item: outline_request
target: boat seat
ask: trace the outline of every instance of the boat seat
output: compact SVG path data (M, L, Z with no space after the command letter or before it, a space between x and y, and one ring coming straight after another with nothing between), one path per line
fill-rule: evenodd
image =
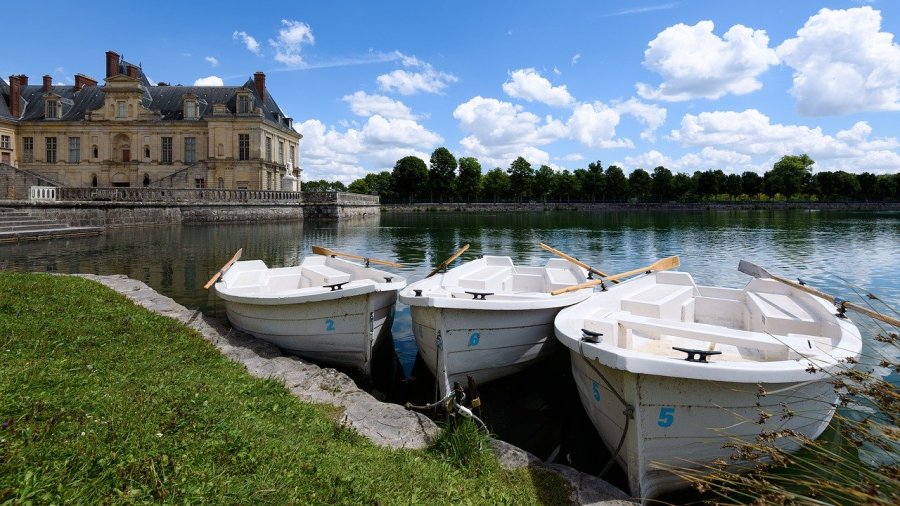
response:
M553 268L548 266L545 270L545 277L547 284L547 292L558 289L564 288L584 282L584 278L578 279L570 268Z
M544 285L545 285L543 276L536 274L527 274L515 273L503 283L503 290L511 292L540 292L544 291Z
M304 266L302 272L303 276L310 280L310 286L323 286L349 282L352 279L350 274L325 265L311 265Z
M301 288L302 278L298 272L294 274L288 274L273 276L269 276L267 283L268 290L272 292L278 292L294 290L300 288Z
M680 320L682 316L682 309L684 305L689 303L693 297L693 287L684 285L662 284L654 284L643 290L621 298L621 309L637 315L670 320Z
M478 290L500 291L504 280L510 276L511 269L508 267L489 266L459 278L457 282L458 286L462 288Z
M790 295L774 293L747 291L747 303L750 313L750 328L758 328L772 334L785 335L792 333L815 335L821 332L821 327L803 307Z

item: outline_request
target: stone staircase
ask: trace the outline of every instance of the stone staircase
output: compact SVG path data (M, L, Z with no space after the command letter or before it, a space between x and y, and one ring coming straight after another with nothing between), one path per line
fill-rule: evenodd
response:
M32 216L26 211L0 208L0 243L27 240L34 240L55 238L89 236L103 234L103 227L72 227L67 224Z

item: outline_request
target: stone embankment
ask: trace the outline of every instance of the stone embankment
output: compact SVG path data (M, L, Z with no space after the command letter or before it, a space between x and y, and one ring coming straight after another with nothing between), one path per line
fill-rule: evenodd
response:
M82 277L94 280L124 295L139 305L158 313L176 319L196 330L229 358L244 365L250 374L263 378L275 378L281 380L293 395L305 401L339 406L343 411L341 422L377 444L397 448L425 448L439 430L435 423L423 414L407 410L399 405L380 402L357 386L348 376L332 369L321 368L296 357L283 355L277 347L231 328L225 323L205 316L198 311L192 311L155 291L145 284L122 275L100 276L86 274ZM571 500L577 504L592 504L627 505L627 495L600 479L559 464L545 464L532 454L496 439L492 446L503 466L510 469L528 466L557 473L572 487Z
M427 212L530 212L553 211L611 212L622 211L695 211L804 210L867 211L900 211L900 202L684 202L645 202L641 203L621 202L580 202L576 203L560 202L532 202L514 203L442 203L382 204L381 211L396 213Z

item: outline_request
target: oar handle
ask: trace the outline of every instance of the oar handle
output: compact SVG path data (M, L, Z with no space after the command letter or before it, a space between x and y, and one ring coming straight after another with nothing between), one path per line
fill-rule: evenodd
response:
M646 272L668 270L680 266L680 258L677 256L672 256L657 261L648 266L631 270L602 278L597 280L590 280L583 283L551 291L551 295L556 295L595 286L607 281L611 281Z
M445 260L438 265L435 269L428 274L425 278L429 278L440 271L446 267L462 254L469 249L470 245L467 243L459 250L450 257Z
M596 274L602 277L607 277L607 274L597 270L573 257L561 251L555 249L550 246L540 242L539 246L543 249L552 253L568 261L577 265L594 274ZM612 282L618 283L617 279Z
M230 260L225 264L220 269L202 288L207 289L215 283L236 261L240 259L242 252L242 248L240 248Z
M314 245L312 248L313 253L325 256L339 256L347 258L368 261L366 262L394 267L403 267L399 263L371 258L353 254L334 251L326 248Z

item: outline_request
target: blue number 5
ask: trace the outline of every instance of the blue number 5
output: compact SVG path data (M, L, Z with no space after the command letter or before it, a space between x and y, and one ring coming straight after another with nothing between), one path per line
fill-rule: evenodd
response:
M674 422L674 417L675 407L661 407L658 420L658 425L665 428L671 426Z

